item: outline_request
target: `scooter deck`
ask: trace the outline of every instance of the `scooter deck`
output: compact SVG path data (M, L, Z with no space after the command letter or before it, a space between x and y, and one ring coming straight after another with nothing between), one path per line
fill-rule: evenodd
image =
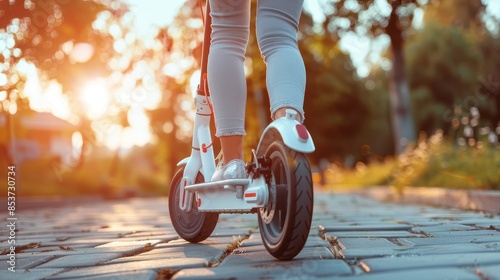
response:
M186 186L184 190L192 192L210 189L215 189L224 188L224 186L245 186L249 185L250 181L250 179L227 179L229 180L225 180L214 182L207 182L190 185Z
M244 179L231 179L220 181L195 184L186 186L185 191L194 192L197 205L198 211L203 212L238 213L250 213L254 212L259 208L267 204L269 197L266 182L263 177L252 179L248 178Z

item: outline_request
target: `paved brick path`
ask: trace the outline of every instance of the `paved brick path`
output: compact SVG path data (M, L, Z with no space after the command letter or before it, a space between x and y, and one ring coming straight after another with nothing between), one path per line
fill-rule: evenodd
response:
M312 279L316 278L371 279L500 279L500 215L433 208L424 206L388 204L349 194L316 194L314 221L306 247L293 261L281 262L274 259L268 254L261 242L255 215L222 215L213 236L200 244L190 244L178 238L171 225L167 211L166 198L124 200L100 202L54 208L31 209L17 212L15 240L18 251L15 256L15 273L9 271L8 226L0 228L0 250L5 250L0 257L0 279L230 279ZM7 216L2 211L0 218L7 225ZM227 249L233 253L224 254Z

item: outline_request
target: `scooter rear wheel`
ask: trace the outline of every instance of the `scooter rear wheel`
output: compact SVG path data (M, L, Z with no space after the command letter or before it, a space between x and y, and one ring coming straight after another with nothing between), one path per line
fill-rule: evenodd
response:
M313 210L313 190L311 170L309 162L306 156L302 153L292 150L284 145L282 141L275 141L266 149L265 156L271 160L271 165L270 167L272 176L270 190L270 197L268 205L260 209L258 220L262 240L268 252L276 258L280 260L289 260L294 258L303 248L307 240L311 226Z
M184 171L184 168L182 168L176 172L171 182L169 194L169 204L168 202L170 218L175 229L181 238L192 243L197 243L203 241L211 235L217 224L219 213L199 212L194 198L191 212L184 212L179 206L180 195L179 190ZM198 173L195 184L204 182L204 179L201 173Z

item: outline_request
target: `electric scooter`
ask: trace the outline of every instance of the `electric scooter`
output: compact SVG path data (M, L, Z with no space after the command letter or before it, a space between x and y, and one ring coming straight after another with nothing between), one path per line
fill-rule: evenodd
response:
M306 127L296 120L296 111L286 109L286 116L273 121L263 131L256 149L252 149L252 158L246 165L246 179L233 179L215 182L209 182L216 168L210 123L212 115L212 108L206 80L207 64L210 43L211 23L209 0L206 2L204 22L204 35L200 81L194 101L196 109L191 155L178 163L179 169L172 179L169 194L169 211L172 224L181 238L193 243L198 243L208 238L215 229L220 213L257 213L259 229L264 246L271 255L280 260L291 260L303 249L309 235L313 211L313 185L310 164L306 155L313 152L315 148L312 138Z

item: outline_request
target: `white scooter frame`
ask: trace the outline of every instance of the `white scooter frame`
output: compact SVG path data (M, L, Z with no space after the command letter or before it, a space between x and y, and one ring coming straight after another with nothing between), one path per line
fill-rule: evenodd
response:
M195 98L196 114L193 137L191 156L179 162L178 166L185 165L183 177L179 188L180 194L179 206L183 211L190 212L193 204L191 200L196 199L198 211L203 212L209 211L223 213L246 212L254 212L257 208L265 206L268 202L269 196L269 190L264 174L249 173L247 179L235 179L216 182L208 182L215 171L216 166L213 148L210 144L212 140L210 129L211 109L206 96L199 95ZM256 158L260 151L279 135L286 146L301 153L312 153L315 149L313 141L305 126L296 120L297 113L293 110L287 109L285 117L273 121L263 132L256 152L253 150L253 160L256 168L260 168ZM198 172L202 173L205 179L205 183L194 184Z

